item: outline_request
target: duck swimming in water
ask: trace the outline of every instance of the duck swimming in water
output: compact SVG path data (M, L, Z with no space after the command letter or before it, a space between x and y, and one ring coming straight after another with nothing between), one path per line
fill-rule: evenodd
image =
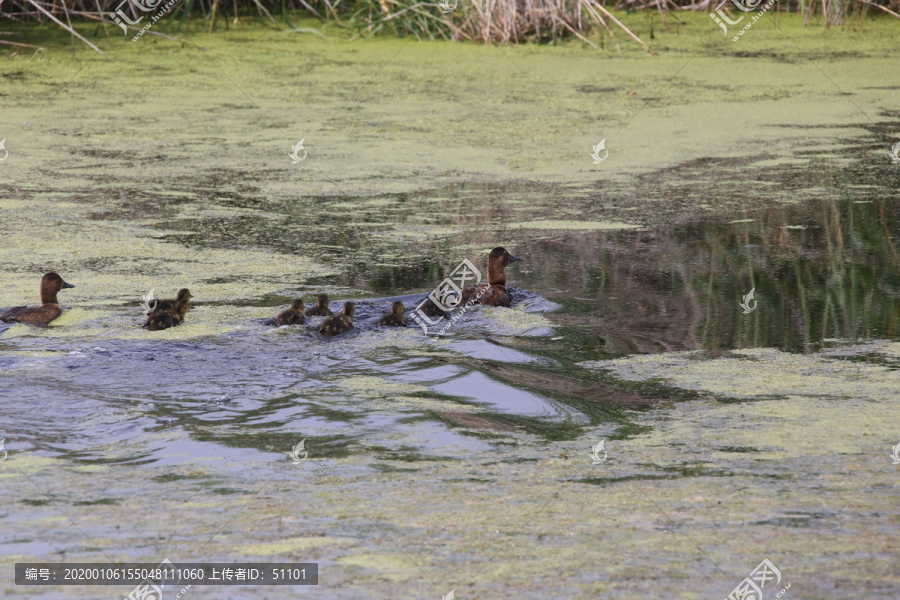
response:
M509 307L513 298L506 287L505 269L510 263L520 261L519 257L513 256L502 247L495 247L488 256L488 285L471 286L461 289L461 304L466 304L473 300L487 306L498 306Z
M149 315L157 311L170 311L174 310L178 302L183 301L181 300L188 301L193 297L187 287L179 290L174 299L162 299L156 300L156 305Z
M306 316L330 316L334 314L328 307L329 299L325 293L318 296L318 305L306 310Z
M57 300L57 294L60 290L75 287L74 285L67 283L55 272L49 272L42 277L40 290L42 306L30 308L23 306L14 307L0 314L0 321L11 323L20 323L32 325L46 325L61 315L62 309Z
M405 327L407 326L407 322L405 314L405 307L401 301L395 301L392 305L390 313L385 315L380 319L378 324L382 326L394 326Z
M276 325L281 326L297 324L303 324L305 319L304 316L304 305L302 299L298 298L292 304L290 308L280 313L276 320Z
M180 325L183 321L185 315L190 308L189 297L189 293L187 298L183 298L175 302L173 307L160 309L157 305L157 308L149 313L147 322L142 326L150 331L156 331L163 330Z
M502 247L495 247L488 256L488 285L469 286L460 290L460 301L455 306L462 306L471 302L491 306L500 306L509 307L512 300L511 295L506 287L505 269L510 263L520 261L520 257L512 256ZM422 305L422 310L426 315L436 317L445 317L448 313L430 299Z
M353 302L347 301L342 312L328 318L324 321L318 332L325 337L330 337L347 331L353 327L352 319L355 307Z

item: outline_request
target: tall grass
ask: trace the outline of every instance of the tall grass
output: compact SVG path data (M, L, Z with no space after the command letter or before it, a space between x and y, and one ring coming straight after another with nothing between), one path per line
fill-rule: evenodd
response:
M591 46L609 43L620 49L618 35L629 38L649 51L649 46L612 15L611 10L642 10L658 12L665 18L670 11L713 11L723 6L734 8L729 0L442 0L419 1L412 0L181 0L167 17L169 30L179 30L188 19L203 19L211 32L218 26L227 28L243 16L258 15L275 22L272 12L281 13L286 23L296 29L287 18L288 11L302 10L322 21L356 29L358 36L370 36L385 32L424 39L467 40L486 44L554 41L561 38L574 37ZM96 21L109 31L110 13L118 9L123 0L0 0L0 18L20 22L25 21L52 22L66 29L96 50L101 51L71 28L72 19ZM804 25L819 15L824 26L841 25L854 16L866 17L871 14L882 14L900 18L900 0L778 0L778 10L804 14ZM126 1L125 9L134 18L144 14ZM601 34L592 40L588 37L594 32ZM158 30L149 33L166 36ZM0 44L10 42L0 39Z

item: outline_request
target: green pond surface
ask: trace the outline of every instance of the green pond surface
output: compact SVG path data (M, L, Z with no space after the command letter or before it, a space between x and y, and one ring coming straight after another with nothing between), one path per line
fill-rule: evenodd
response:
M3 22L8 39L46 49L4 46L0 70L0 136L9 154L0 164L0 307L36 303L40 275L54 269L77 287L59 293L65 312L47 328L0 325L0 433L7 454L0 464L0 597L124 598L130 587L13 585L15 562L319 562L316 587L192 587L185 598L440 598L455 590L455 598L724 598L766 558L778 567L782 580L763 589L768 600L790 583L784 599L900 598L900 466L889 456L900 437L900 171L888 154L900 137L900 25L882 18L830 29L772 12L732 43L706 14L653 17L637 13L620 17L655 50L648 55L621 33L600 52L576 42L508 47L384 38L351 41L349 32L329 24L325 39L252 22L207 36L201 24L132 42L90 23L77 28L113 60L71 43L64 31ZM499 244L523 259L508 268L515 306L470 310L439 338L415 328L378 328L374 322L398 296L410 311L466 257L484 272L486 253ZM275 328L268 321L299 295L309 303L324 291L337 311L346 298L358 301L356 330L328 341L317 337L315 324ZM143 331L142 296L170 297L183 286L195 296L184 325L161 332ZM609 159L594 165L589 153L604 138ZM288 454L303 439L310 458L296 465ZM302 139L307 158L292 165L290 149Z

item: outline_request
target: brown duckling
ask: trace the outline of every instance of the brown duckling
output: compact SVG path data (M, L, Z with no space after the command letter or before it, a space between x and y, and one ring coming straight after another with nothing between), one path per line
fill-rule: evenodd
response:
M394 326L405 327L407 326L407 322L405 314L405 307L401 301L395 301L392 305L390 313L383 316L379 321L379 325L384 326Z
M328 308L329 298L325 293L318 296L318 305L306 310L306 316L332 316L333 312Z
M185 298L177 301L174 306L169 309L160 310L158 307L148 315L147 322L142 326L150 331L157 331L166 329L180 325L183 321L186 313L190 308L189 299Z
M353 302L347 301L342 312L328 318L323 322L318 332L325 337L330 337L347 331L353 327L352 319L355 307Z
M25 306L14 307L0 314L0 321L11 323L20 323L32 325L46 325L61 315L62 309L57 300L57 294L60 290L75 287L74 285L67 283L55 272L49 272L42 277L40 290L42 306L29 308Z
M162 299L156 300L156 304L152 312L159 311L170 311L175 309L177 303L183 300L188 301L193 297L187 288L183 288L178 291L175 299Z
M290 308L280 313L276 320L276 324L279 326L299 324L303 324L305 319L304 316L304 305L302 299L299 298L294 300Z

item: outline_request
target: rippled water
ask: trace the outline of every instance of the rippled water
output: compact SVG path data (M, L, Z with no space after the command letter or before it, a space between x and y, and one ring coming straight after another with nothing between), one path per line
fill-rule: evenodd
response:
M1 181L9 249L2 259L11 281L2 298L28 303L44 263L40 244L49 231L73 242L55 268L77 287L60 294L67 313L46 329L0 328L0 394L8 460L1 465L4 562L24 560L317 560L322 566L317 590L196 588L190 597L279 598L315 592L330 598L439 597L458 586L458 597L658 598L690 576L696 597L723 597L766 555L780 565L798 598L896 598L897 488L887 453L896 436L900 326L900 169L868 160L887 128L864 125L857 137L838 140L859 154L843 163L819 148L797 151L789 161L697 159L669 168L617 172L588 185L478 179L374 193L313 193L264 173L234 166L164 181L124 170L138 155L87 148L71 160L107 160L73 184L64 164L43 184ZM472 310L441 338L374 324L395 298L411 309L464 257L483 267L486 252L499 243L524 259L507 269L516 291L515 307ZM317 322L277 329L267 322L299 294L309 303L320 291L330 293L334 311L348 298L357 301L356 330L326 341L314 333ZM152 286L168 295L187 284L195 297L184 326L164 332L145 332L138 300ZM45 598L108 598L109 589L80 587L34 591ZM310 460L295 466L286 454L304 439ZM604 438L609 460L592 466L588 451ZM156 149L163 164L178 168L176 149ZM752 289L757 305L748 315L739 304ZM4 579L3 594L20 594Z
M275 328L268 321L290 298L274 296L228 308L227 302L203 303L203 285L191 285L196 304L183 327L156 335L139 331L142 314L134 304L75 309L46 330L9 326L0 336L5 406L4 434L14 455L66 460L68 485L18 491L25 506L101 506L105 515L137 496L153 497L177 483L182 498L250 497L273 477L279 480L285 454L303 438L318 467L353 477L369 471L384 478L426 472L428 463L474 459L529 464L529 446L564 462L581 454L600 435L624 444L662 426L658 407L676 399L696 402L703 393L655 379L630 381L580 366L583 361L609 360L641 353L704 350L710 359L740 348L766 347L811 354L833 346L835 341L898 340L900 292L895 246L900 216L896 199L861 193L851 202L822 201L748 211L739 219L713 218L633 231L565 232L550 238L519 232L503 242L525 257L508 270L517 287L515 308L474 310L441 338L425 336L418 328L380 328L374 323L395 297L374 298L380 292L402 293L438 281L443 263L391 268L342 273L319 281L322 287L334 290L372 278L371 293L357 292L356 330L328 341L315 334L316 319L302 326ZM645 473L644 457L612 474L568 474L588 484L606 486L625 481L736 476L732 467L680 463ZM16 555L56 556L60 543L21 532L5 546ZM833 514L772 516L774 526L800 527ZM481 468L456 468L445 481L488 482ZM746 316L738 304L753 287L758 307ZM757 452L737 442L722 444L720 452ZM212 320L222 326L214 335L192 323ZM410 310L424 294L401 296ZM319 553L296 555L297 560L322 560ZM864 360L883 351L857 352ZM332 309L338 310L343 299L332 297ZM6 511L16 524L17 507ZM217 226L190 222L192 229Z

